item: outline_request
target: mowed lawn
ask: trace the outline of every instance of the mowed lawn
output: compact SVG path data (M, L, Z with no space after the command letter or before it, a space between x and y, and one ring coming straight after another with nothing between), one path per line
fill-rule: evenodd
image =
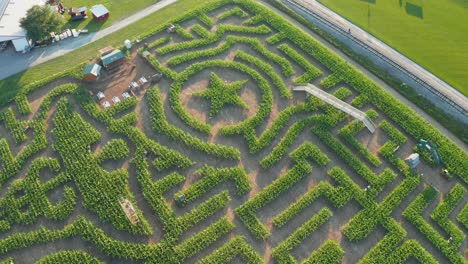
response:
M440 0L436 1L416 0L409 1L401 0L397 1L377 0L320 0L320 2L336 12L369 32L416 62L466 95L468 95L468 0Z
M92 0L63 0L62 2L67 9L67 11L64 15L65 19L70 22L65 26L79 29L86 28L92 32L97 31L102 28L110 26L113 22L124 18L146 7L159 1L160 0L104 0L100 1ZM106 21L102 22L97 22L93 19L92 14L90 10L92 6L96 5L98 4L102 4L109 10L110 16ZM73 7L81 7L86 5L87 7L88 18L84 20L78 21L71 21L68 13L68 8Z

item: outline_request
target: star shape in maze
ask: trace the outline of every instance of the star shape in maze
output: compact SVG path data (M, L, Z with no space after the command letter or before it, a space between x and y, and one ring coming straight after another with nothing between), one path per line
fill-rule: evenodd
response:
M193 93L194 96L202 97L211 101L211 106L210 110L209 115L212 116L216 115L222 108L225 104L229 104L242 107L243 108L248 108L248 106L244 100L237 94L238 90L242 88L247 81L248 80L237 81L229 83L223 81L221 77L214 73L211 73L211 76L208 89Z

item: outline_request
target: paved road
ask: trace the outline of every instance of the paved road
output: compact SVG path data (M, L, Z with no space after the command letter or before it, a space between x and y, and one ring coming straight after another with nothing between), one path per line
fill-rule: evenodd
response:
M302 25L302 24L291 18L267 3L262 1L261 3L277 13L294 25L302 29L302 30L321 42L325 46L346 60L352 65L362 72L372 80L389 92L396 98L400 100L402 103L411 108L440 131L441 133L445 135L458 145L461 148L466 151L468 151L468 145L462 141L451 132L439 123L433 118L424 111L403 96L395 90L372 73L350 58L340 50L325 40L314 32Z
M288 0L289 3L298 4L331 23L346 32L349 32L350 36L361 42L366 44L374 50L388 58L402 68L417 77L441 94L441 97L446 97L460 107L460 111L466 115L468 112L468 98L454 88L423 68L419 65L403 55L373 36L332 11L315 0L304 0L300 1L294 0Z
M27 69L28 68L45 62L52 59L63 55L74 50L104 37L134 22L177 1L175 0L163 0L135 13L128 17L113 23L112 25L95 33L93 33L86 35L82 35L77 38L69 38L47 47L34 49L29 53L24 54L15 52L13 48L8 49L0 54L0 80Z

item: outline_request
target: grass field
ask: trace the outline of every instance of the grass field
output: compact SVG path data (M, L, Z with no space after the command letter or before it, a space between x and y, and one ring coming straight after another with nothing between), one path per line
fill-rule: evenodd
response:
M320 0L320 2L401 52L466 95L468 94L468 1L419 1L356 1Z
M70 21L65 27L77 28L81 29L85 27L92 32L98 31L99 29L110 26L113 22L124 18L154 3L158 2L158 0L109 0L103 1L81 0L64 0L63 3L67 8L74 7L88 6L88 18L84 20L80 21ZM93 19L90 9L92 6L97 4L103 4L110 12L110 16L106 21L102 22L98 22ZM64 17L68 20L71 19L67 12Z

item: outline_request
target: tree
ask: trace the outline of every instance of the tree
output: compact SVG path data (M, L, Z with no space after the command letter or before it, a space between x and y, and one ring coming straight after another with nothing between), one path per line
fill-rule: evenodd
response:
M57 12L50 9L49 6L44 5L44 6L35 5L28 10L25 17L20 20L20 26L27 31L28 37L34 40L43 40L51 32L55 32L60 30L65 23L64 18Z

